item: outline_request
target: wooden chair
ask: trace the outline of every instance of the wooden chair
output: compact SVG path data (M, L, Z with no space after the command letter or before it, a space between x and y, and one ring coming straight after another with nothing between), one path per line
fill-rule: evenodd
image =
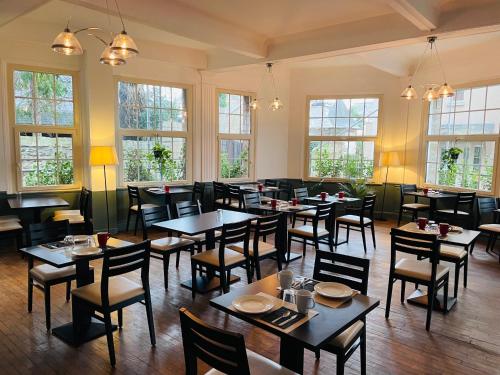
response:
M228 201L227 205L228 204L227 208L234 210L238 210L238 211L243 209L242 194L243 196L240 186L236 185L227 185Z
M435 215L438 221L446 221L452 223L463 223L464 227L470 228L472 227L473 221L474 204L476 196L476 192L458 192L454 204L454 208L450 209L444 209L436 210Z
M279 183L278 180L272 179L265 179L264 184L265 187L277 188ZM278 191L272 191L274 192L263 193L264 196L267 196L268 193L272 198L277 198Z
M176 253L176 268L179 268L180 254L181 251L189 251L192 256L194 253L194 246L195 242L191 240L179 237L172 237L170 232L168 236L151 241L151 257L157 259L162 260L163 264L164 278L164 286L167 291L168 287L168 275L170 255ZM168 206L167 206L144 209L142 211L142 220L144 224L143 236L143 240L148 240L148 229L155 223L172 219L171 218Z
M252 243L249 247L248 253L250 258L251 266L251 274L253 280L254 269L256 272L257 279L260 280L261 276L260 261L272 257L276 258L278 270L281 271L282 267L281 260L275 245L265 242L265 238L268 236L276 233L279 227L280 214L279 214L256 218L255 229L254 235ZM242 242L227 246L229 249L234 250L244 255L244 243Z
M222 228L222 232L218 249L207 250L191 257L192 281L192 297L195 298L196 292L196 270L201 267L205 267L209 273L218 272L220 279L220 286L222 293L227 293L229 290L231 271L233 268L245 266L247 274L248 283L251 283L250 262L249 253L250 221L237 222L239 223L224 224ZM226 246L241 242L243 245L243 253L232 250Z
M278 184L279 189L281 189L280 193L280 197L284 195L284 199L287 201L290 201L292 196L292 185L290 182L286 181L279 181Z
M144 224L142 221L142 215L141 213L142 209L145 209L157 207L159 206L155 204L144 204L141 197L139 187L127 185L129 201L128 213L127 218L126 231L129 231L129 226L131 215L135 215L136 221L135 219L134 235L137 235L137 229L139 220L141 220L142 230L144 230Z
M298 212L293 215L292 222L292 227L295 227L296 221L297 218L303 221L303 225L307 224L307 221L312 221L312 219L316 213L316 209L314 208L309 210L305 211ZM301 204L307 203L307 198L309 197L309 193L307 187L303 187L299 188L294 188L294 197L298 199Z
M226 208L227 206L227 186L223 183L213 181L213 191L214 189L213 196L213 205L214 209L222 208Z
M446 312L447 306L449 271L448 267L439 264L440 252L440 244L435 234L421 233L414 233L393 228L391 231L391 255L386 310L385 317L389 319L390 308L392 295L393 285L397 280L401 280L401 302L404 303L405 295L405 283L409 282L422 285L427 286L428 294L427 314L426 323L426 330L430 331L431 316L436 296L440 288L444 288L444 309ZM397 261L397 253L411 254L421 258L429 257L429 261L405 258L401 258Z
M370 260L341 254L322 251L316 251L313 279L325 282L336 282L344 284L364 295L367 295ZM321 349L337 355L337 374L344 374L344 368L345 364L358 347L360 347L361 367L361 374L366 374L366 321L364 318L354 323L326 344ZM316 358L320 357L319 349L316 353Z
M91 235L93 232L93 227L91 211L91 192L84 187L83 186L80 193L79 204L79 209L55 210L53 217L53 221L69 220L71 232L75 234L80 233Z
M412 216L412 221L416 220L419 212L424 211L429 211L430 207L428 204L423 204L418 202L418 197L415 195L413 203L405 203L405 193L412 192L416 192L418 187L414 184L400 184L400 205L398 219L398 228L401 222L402 216L404 212L410 212Z
M353 230L361 231L364 250L366 254L366 241L365 228L370 227L372 235L373 247L376 248L376 243L374 225L374 211L376 196L374 195L368 195L363 198L362 206L359 208L346 208L346 215L341 216L336 219L336 229L335 231L336 235L335 242L336 246L344 243L348 243L349 239L349 234L351 227L358 228ZM338 237L340 225L344 225L347 231L345 241L341 243L338 242Z
M333 232L335 217L335 208L334 203L327 203L325 204L318 204L315 216L312 219L312 225L305 225L295 228L290 228L288 231L288 250L287 259L290 260L291 246L292 241L301 242L303 243L303 256L305 256L307 243L312 243L317 251L319 248L319 244L320 242L329 244L330 251L333 251L333 237L334 233ZM325 228L320 228L319 223L324 221L325 225Z
M222 330L209 325L200 319L183 307L179 309L185 361L186 369L186 375L198 375L198 370L197 361L199 359L212 367L205 375L233 374L244 375L256 374L277 375L291 375L295 373L256 353L246 349L243 334Z
M478 229L484 234L488 235L488 240L486 248L486 252L493 251L497 238L500 233L500 225L497 221L498 219L498 215L497 211L498 207L497 202L495 198L486 197L484 198L478 198L479 224ZM490 216L490 223L487 222L487 217ZM473 248L471 248L471 253L472 255ZM499 257L499 263L500 261L500 255Z
M203 202L205 185L202 183L195 181L193 186L192 195L192 202L194 202L198 201Z
M73 320L73 328L77 335L80 328L78 324L80 320L79 315L83 310L95 310L103 315L102 319L105 325L109 355L111 364L114 368L116 363L113 339L113 329L111 321L111 313L118 310L118 325L120 329L123 325L123 308L139 302L145 304L151 344L154 347L156 343L149 282L150 240L141 243L119 248L104 251L101 281L92 283L72 290L73 301L72 306ZM121 276L140 269L141 283L139 284L123 276Z
M0 239L9 238L14 238L16 243L16 249L18 250L22 247L23 241L23 227L20 218L15 215L4 215L0 217Z

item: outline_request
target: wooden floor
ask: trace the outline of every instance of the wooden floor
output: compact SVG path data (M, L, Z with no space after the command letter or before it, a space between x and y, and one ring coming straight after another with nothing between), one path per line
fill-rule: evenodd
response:
M0 258L0 374L34 373L39 374L72 373L100 374L113 372L119 374L184 374L182 342L177 308L185 306L197 313L206 321L244 334L248 348L279 362L279 342L276 337L226 315L208 306L208 300L220 292L198 297L193 303L190 291L179 286L179 282L190 277L189 257L183 254L179 271L171 261L169 274L170 286L168 292L164 292L161 262L153 260L150 274L157 341L155 349L150 346L144 306L137 304L124 311L124 329L114 335L117 354L117 366L113 371L109 364L105 337L77 348L72 348L48 333L45 328L42 293L35 290L33 313L28 313L26 308L27 284L26 262L12 252L2 251ZM459 288L459 302L448 315L433 314L431 332L425 332L425 309L399 302L399 283L395 287L390 319L384 318L389 258L389 230L391 223L377 223L377 250L370 246L366 256L371 259L369 294L381 299L381 305L367 318L367 369L369 374L500 374L500 265L496 256L485 253L483 245L478 244L470 260L468 289ZM71 321L71 304L64 301L64 287L58 286L52 290L52 327ZM305 351L305 374L335 374L335 357L324 352L319 362L315 360L313 353ZM306 259L292 262L289 267L298 274L312 275L314 251L309 249ZM337 251L358 256L364 256L358 233L352 233L350 245L341 245ZM359 374L359 354L355 353L347 364L346 374ZM275 262L265 261L263 275L275 273ZM140 239L124 233L121 238L136 241ZM245 284L241 281L231 287L237 288ZM131 279L138 279L138 275L131 275Z

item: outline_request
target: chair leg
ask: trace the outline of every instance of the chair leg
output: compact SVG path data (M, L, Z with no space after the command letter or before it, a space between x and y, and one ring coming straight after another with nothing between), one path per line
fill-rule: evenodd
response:
M346 241L349 242L350 230L350 225L347 225L346 232Z
M226 282L226 274L224 269L220 269L220 286L221 294L225 294L226 292L225 286Z
M447 302L448 304L449 286L449 276L448 276L443 286L444 290L444 294L443 299L444 303L443 306L443 310L445 314L448 313ZM437 295L437 290L436 293Z
M331 234L329 234L328 239L329 244L329 248L330 252L334 252L334 244L333 235Z
M316 349L315 352L315 356L316 360L319 360L320 358L320 349Z
M249 259L246 259L245 265L246 265L247 280L248 284L252 283L253 279L253 268L251 267L251 263ZM258 278L260 278L260 267L257 272ZM230 271L229 273L228 280L228 285L230 282ZM257 261L257 266L258 264L258 259Z
M430 285L428 288L428 302L427 307L426 326L426 330L429 331L430 330L431 320L432 311L434 307L434 303L436 291L434 285Z
M134 235L135 237L137 234L138 225L139 219L139 214L138 211L135 215L135 220Z
M405 299L405 291L406 281L403 280L401 284L401 294L400 299L401 303L404 303Z
M398 221L397 226L399 227L401 222L403 210L401 205L399 212L398 219Z
M366 338L366 321L364 321L364 325L362 329L362 333L360 337L360 359L361 375L366 375L366 345L367 347Z
M149 332L150 336L151 345L154 347L156 344L155 331L153 315L151 299L150 294L148 289L145 294L145 304L147 316Z
M460 267L460 263L455 263L455 271L454 288L454 298L457 298L458 292L459 279Z
M337 354L337 363L336 374L339 375L344 375L345 369L345 358L343 354Z
M304 238L303 241L303 257L305 257L306 253L307 240Z
M373 221L372 220L371 227L371 232L372 236L373 244L374 249L376 249L376 241L375 230Z
M44 293L45 309L46 327L48 331L50 331L51 325L51 290L50 286L44 285Z
M114 346L113 337L111 318L110 314L111 313L108 312L104 313L104 320L106 333L108 349L110 359L111 367L115 367L116 362Z
M261 280L261 272L259 259L254 259L255 264L256 274L257 280Z
M28 277L28 312L32 312L33 290L33 279L30 277Z
M288 242L287 257L287 263L291 262L290 261L291 248L292 240L291 236L289 234L288 238Z
M278 267L278 271L281 271L282 269L282 263L281 256L278 251L276 254L277 265Z
M170 255L169 253L165 253L163 257L163 264L164 282L164 287L166 291L168 288L168 279L169 265Z
M393 281L392 274L389 275L388 289L386 303L385 319L389 318L391 301L392 297L393 285Z
M361 230L362 238L364 251L365 253L367 252L366 241L365 227L363 226L362 225Z
M192 281L191 290L192 288L192 296L193 300L195 299L197 286L196 267L196 263L191 260Z
M336 223L335 238L335 248L337 247L338 241L338 237L340 226L338 222Z
M118 317L118 325L119 329L122 329L123 325L123 309L118 309L117 313Z
M296 215L293 215L292 218L292 228L295 228L296 219Z
M129 228L131 213L129 208L127 216L126 230L128 233Z
M464 271L464 276L463 284L464 288L467 288L467 284L468 266L468 256L466 256L466 258L464 260L464 267L463 265Z
M180 250L178 250L176 254L176 266L177 270L179 268L180 258Z
M68 302L70 300L71 292L71 281L67 281L66 286L66 301Z

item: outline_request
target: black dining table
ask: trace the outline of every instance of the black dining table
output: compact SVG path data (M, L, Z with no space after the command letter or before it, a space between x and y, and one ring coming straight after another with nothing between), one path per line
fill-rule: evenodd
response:
M314 196L305 198L304 200L310 202L312 202L316 204L321 203L330 203L341 204L359 202L361 198L351 197L338 198L338 196L333 195L329 195L324 198L323 200L320 196Z
M7 201L11 209L20 210L29 210L33 211L34 221L36 223L41 223L41 213L43 209L49 208L64 207L68 207L69 203L63 199L58 197L46 197L42 196L40 197L24 197L8 198Z
M271 194L272 198L276 199L280 196L278 195L285 190L278 187L271 186L267 186L263 185L261 190L259 190L258 185L259 187L259 183L248 183L244 184L238 185L243 194L248 193L253 193L257 192L263 195L267 194Z
M429 219L434 219L437 205L438 201L443 200L447 200L456 198L456 194L451 193L435 192L429 192L426 194L422 191L410 191L403 194L410 196L415 196L413 197L428 199L429 201Z
M61 247L53 248L43 244L25 248L18 250L28 259L28 272L34 265L34 260L40 261L55 267L60 268L71 266L75 266L76 270L76 284L78 288L94 282L90 268L90 261L98 259L103 257L103 252L95 255L87 256L80 256L76 257L71 255L71 249L67 247ZM104 323L101 322L92 317L94 312L86 310L78 314L78 322L71 322L52 329L52 334L67 343L74 347L102 336L106 334ZM113 249L131 245L132 243L114 238L110 238L104 251L113 251ZM74 329L75 325L80 327L78 336ZM94 242L97 243L97 239L94 235ZM115 325L112 329L116 329Z
M218 210L191 216L174 219L155 223L153 227L170 232L175 232L192 236L200 234L205 234L206 249L210 250L215 248L215 230L220 229L225 224L234 223L253 220L259 217L258 215L228 210ZM196 278L197 284L197 293L206 293L215 289L220 288L220 282L219 278L212 274L205 276L199 276ZM181 286L192 290L192 279L181 282ZM240 278L235 275L231 275L230 283L237 282Z
M280 337L280 364L297 373L302 374L304 365L304 348L314 351L320 348L355 322L364 318L379 305L380 301L372 297L361 295L357 295L337 308L333 308L317 303L313 309L319 313L306 322L289 332L284 331L256 319L261 316L242 313L232 308L232 304L236 297L244 295L254 295L261 292L282 299L281 293L278 289L279 283L278 276L274 274L253 283L237 289L211 300L210 305L217 309Z
M165 205L168 206L173 217L178 217L174 206L173 205L172 197L175 195L186 194L192 194L192 189L184 187L178 187L172 186L174 187L170 187L168 192L165 192L164 188L157 187L143 188L146 193L156 197L163 197Z

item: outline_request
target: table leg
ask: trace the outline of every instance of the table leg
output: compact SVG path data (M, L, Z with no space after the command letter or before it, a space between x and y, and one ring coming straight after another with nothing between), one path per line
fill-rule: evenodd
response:
M276 245L282 258L282 262L287 262L286 258L288 250L288 214L284 212L280 215L280 219L278 229L276 236ZM302 254L290 253L290 261L293 261L302 258Z
M430 220L434 220L435 216L436 204L437 200L435 199L430 199L429 206L429 218Z
M298 374L303 374L304 356L304 347L300 343L293 339L282 335L280 342L280 364L285 367Z

